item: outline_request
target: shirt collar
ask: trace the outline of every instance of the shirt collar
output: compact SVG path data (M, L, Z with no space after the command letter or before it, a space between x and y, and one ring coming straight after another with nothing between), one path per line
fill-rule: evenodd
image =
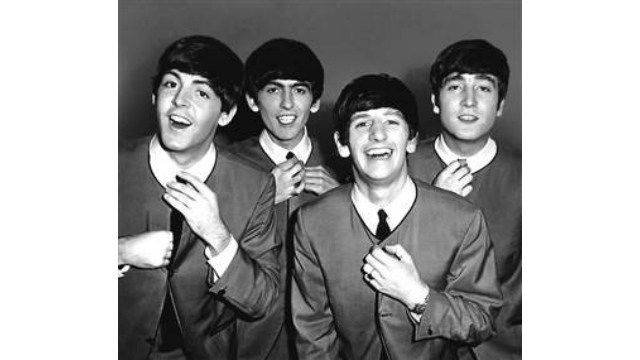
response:
M305 164L308 160L312 150L312 144L305 126L303 137L299 143L291 150L286 149L275 143L269 135L266 129L262 131L259 137L259 142L262 148L268 156L275 164L279 164L287 160L286 156L289 151L293 152L297 159L302 160Z
M388 215L387 221L391 230L395 229L410 210L417 196L416 186L410 177L407 177L407 180L396 198L386 205L381 207L373 203L353 184L351 195L351 200L360 216L367 227L374 234L379 223L378 211L382 208Z
M459 159L466 159L468 165L472 173L474 173L480 170L486 166L493 160L497 153L497 143L490 137L483 148L475 154L469 157L463 157L456 154L449 148L444 140L442 133L436 138L434 146L437 154L444 163L448 165L452 162Z
M180 168L178 164L170 157L168 152L162 148L156 134L151 139L149 146L149 161L152 173L159 183L166 188L166 184L170 181L176 180L176 174L182 171L187 172L195 176L200 180L204 182L209 176L213 170L216 161L217 155L215 148L212 141L210 148L201 159L189 168L184 170Z

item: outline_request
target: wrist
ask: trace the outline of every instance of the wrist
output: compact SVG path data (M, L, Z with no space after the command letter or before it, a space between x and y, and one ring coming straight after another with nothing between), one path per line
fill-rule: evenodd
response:
M414 310L423 310L418 312L421 313L425 310L420 308L424 305L426 305L430 294L430 288L426 284L422 284L412 292L409 297L405 305L410 311L415 312Z
M229 243L231 239L231 233L225 228L221 231L217 232L205 238L205 241L211 249L214 255L216 255L222 251Z
M127 264L126 257L126 242L127 238L123 237L118 239L118 266L124 265Z

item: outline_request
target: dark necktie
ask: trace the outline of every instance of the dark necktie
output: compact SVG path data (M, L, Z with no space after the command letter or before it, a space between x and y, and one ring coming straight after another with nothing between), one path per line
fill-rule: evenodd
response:
M378 212L379 222L376 231L376 238L377 238L381 241L385 239L390 233L391 232L388 224L386 220L387 219L387 215L385 211L381 209Z
M289 151L286 155L286 159L288 160L294 157L296 155L293 152Z
M180 212L175 209L171 211L170 218L170 230L173 235L173 248L170 260L169 268L173 268L174 264L175 256L177 252L179 245L182 233L182 229L184 217Z

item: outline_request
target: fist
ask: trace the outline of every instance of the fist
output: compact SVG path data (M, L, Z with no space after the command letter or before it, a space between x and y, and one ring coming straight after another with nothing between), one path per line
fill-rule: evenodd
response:
M454 161L439 173L433 183L434 186L453 192L464 197L466 197L473 189L471 182L473 179L473 175L471 174L471 170L464 159L460 159Z
M162 267L168 265L173 247L173 234L169 231L153 231L127 237L119 238L118 243L118 263L146 269L150 269Z

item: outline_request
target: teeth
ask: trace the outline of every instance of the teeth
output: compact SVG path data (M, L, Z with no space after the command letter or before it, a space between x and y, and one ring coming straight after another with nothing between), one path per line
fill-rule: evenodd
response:
M389 149L373 149L366 151L365 154L370 157L377 158L386 158L390 156L391 154L391 150Z
M278 116L277 118L279 122L286 125L287 124L293 123L295 121L296 117L295 115L281 115L283 116Z
M181 124L186 125L191 125L191 123L183 117L175 115L171 115L170 118L171 121Z

